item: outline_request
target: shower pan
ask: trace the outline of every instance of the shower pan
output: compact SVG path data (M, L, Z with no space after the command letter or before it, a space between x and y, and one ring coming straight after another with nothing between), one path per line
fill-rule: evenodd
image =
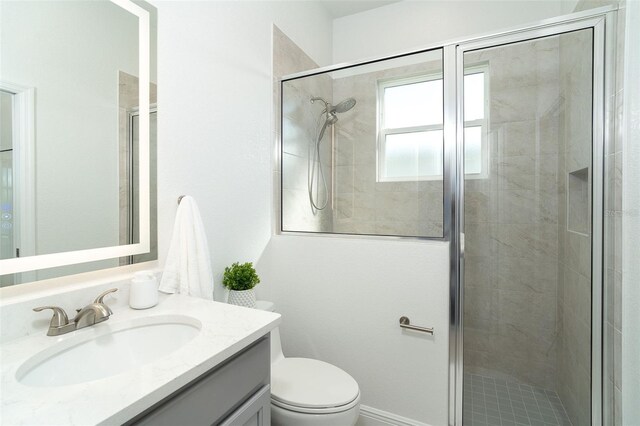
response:
M616 10L611 7L590 10L499 33L346 66L327 67L284 77L281 81L282 94L281 187L278 215L280 233L375 235L450 242L449 403L449 426L528 424L588 426L603 424L603 285L603 235L605 155L611 144L611 103ZM287 163L286 155L295 159L295 144L305 132L313 133L313 156L309 161L309 199L316 208L326 202L312 197L312 185L327 174L332 182L323 193L338 200L330 227L306 220L293 195L298 167ZM314 130L305 125L295 99L304 99L305 87L322 87L342 101L334 107L330 101L316 97L324 106ZM321 154L321 139L330 127L336 133L336 147L323 153L328 163L315 161ZM346 128L335 127L339 113L352 111L345 115ZM397 217L415 218L415 225L406 219L399 228ZM354 147L345 158L344 141ZM416 202L415 212L402 209ZM376 86L377 93L358 92ZM423 197L420 191L431 191L435 196ZM370 223L384 218L390 223ZM384 205L382 196L394 201Z

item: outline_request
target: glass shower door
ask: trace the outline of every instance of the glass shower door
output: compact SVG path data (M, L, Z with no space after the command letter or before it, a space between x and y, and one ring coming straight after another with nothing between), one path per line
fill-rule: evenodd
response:
M591 425L592 343L592 210L594 170L593 165L593 78L594 30L589 28L467 51L463 54L464 70L464 195L463 218L465 239L463 269L463 425L506 425Z

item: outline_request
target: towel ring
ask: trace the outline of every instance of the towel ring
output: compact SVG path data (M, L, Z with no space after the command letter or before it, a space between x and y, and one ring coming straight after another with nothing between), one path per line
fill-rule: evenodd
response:
M185 196L186 195L180 195L177 200L177 201L178 206L182 200Z

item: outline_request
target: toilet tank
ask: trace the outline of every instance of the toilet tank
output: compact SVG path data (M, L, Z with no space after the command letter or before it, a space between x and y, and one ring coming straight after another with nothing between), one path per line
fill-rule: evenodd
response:
M280 334L279 331L279 326L272 330L270 335L271 341L271 363L273 364L278 361L285 358L284 357L281 344ZM258 309L266 311L275 312L275 306L273 302L260 300L256 302L256 309Z

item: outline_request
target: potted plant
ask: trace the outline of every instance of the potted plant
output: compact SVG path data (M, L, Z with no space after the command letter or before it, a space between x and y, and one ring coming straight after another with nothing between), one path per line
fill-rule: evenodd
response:
M255 270L251 262L240 264L236 262L229 267L225 267L223 278L223 285L229 290L228 303L231 304L253 308L256 306L256 298L254 288L261 281Z

